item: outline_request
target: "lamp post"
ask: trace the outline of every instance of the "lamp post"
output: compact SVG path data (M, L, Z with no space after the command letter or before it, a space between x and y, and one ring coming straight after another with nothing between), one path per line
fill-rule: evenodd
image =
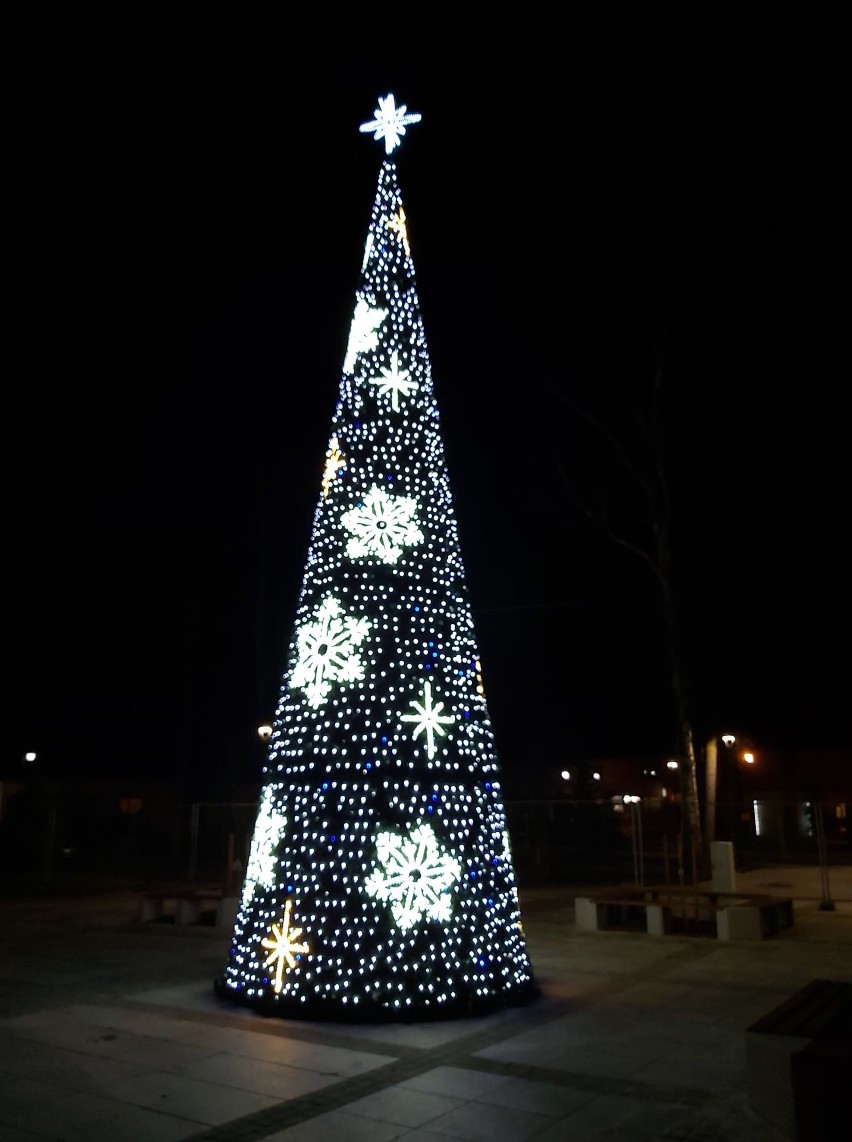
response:
M730 760L728 752L736 742L736 736L730 733L722 733L719 737L713 736L707 743L705 750L706 812L706 834L708 844L716 840L716 827L719 760L719 742L724 747L728 764Z
M715 735L707 743L705 750L706 811L706 825L705 829L708 844L712 844L716 837L716 811L718 768L718 740Z
M45 816L43 862L43 880L46 886L52 880L54 869L54 849L55 845L58 808L58 783L46 777L39 762L39 756L36 751L27 751L23 756L23 772L25 776L34 778L34 786L38 793L38 799L43 808Z

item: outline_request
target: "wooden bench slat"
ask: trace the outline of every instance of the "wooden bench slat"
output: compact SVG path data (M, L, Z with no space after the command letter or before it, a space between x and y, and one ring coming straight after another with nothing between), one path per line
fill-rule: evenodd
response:
M852 983L815 980L750 1026L747 1030L752 1032L785 1035L812 1039L825 1033L844 1013L852 1009Z

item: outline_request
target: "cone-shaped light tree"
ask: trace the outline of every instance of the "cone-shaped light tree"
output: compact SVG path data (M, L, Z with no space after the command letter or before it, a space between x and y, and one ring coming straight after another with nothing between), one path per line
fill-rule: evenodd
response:
M262 792L227 964L215 985L219 995L283 1017L346 1020L422 1020L471 1014L525 1001L533 994L533 975L524 937L492 731L485 695L397 172L391 156L409 126L421 119L388 96L380 100L375 119L361 126L385 147L324 465L318 464L318 500L289 653L264 771Z

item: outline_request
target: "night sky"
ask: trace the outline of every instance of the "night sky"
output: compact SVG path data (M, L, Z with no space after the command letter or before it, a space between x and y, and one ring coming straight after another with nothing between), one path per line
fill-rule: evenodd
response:
M15 208L4 450L6 559L5 688L1 766L10 775L25 749L36 749L51 772L180 777L217 797L260 777L257 724L272 717L291 630L383 147L358 129L388 91L423 116L396 153L493 725L509 797L577 757L669 754L676 744L658 600L652 577L635 559L602 538L578 510L569 490L597 481L597 447L568 404L598 400L616 370L639 378L664 346L666 381L683 418L670 471L676 511L675 563L685 609L685 651L698 740L730 724L774 745L850 746L846 362L838 347L840 256L833 253L840 190L826 123L813 115L832 81L729 56L724 67L624 68L616 58L583 63L577 46L569 79L551 67L527 86L494 69L319 68L309 82L263 61L160 69L147 85L123 80L120 57L107 71L40 72L47 87L12 141Z

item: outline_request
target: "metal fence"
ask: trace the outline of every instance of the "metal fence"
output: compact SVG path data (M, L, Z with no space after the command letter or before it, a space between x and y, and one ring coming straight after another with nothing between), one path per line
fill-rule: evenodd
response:
M550 800L508 802L505 807L511 852L519 883L632 884L694 883L702 871L683 841L680 807L677 803L643 802L639 800ZM745 871L768 864L793 863L823 867L835 863L852 864L852 843L844 814L835 802L787 801L768 796L759 801L717 804L713 840L731 841L738 871ZM188 873L191 878L223 877L230 881L241 879L254 827L256 804L198 803L191 810Z
M257 802L197 802L187 806L173 805L158 815L129 802L107 812L61 795L22 802L0 820L0 886L18 881L58 885L73 878L94 880L112 877L143 883L159 880L213 883L234 891L242 882L257 811ZM575 801L567 798L506 803L507 832L519 884L693 884L701 872L690 852L684 850L681 807L678 803L636 799ZM852 864L852 841L844 802L795 800L767 796L748 802L717 803L713 839L732 842L737 870L744 871L770 864L793 863L825 868L833 864Z
M612 801L531 801L507 803L506 811L515 865L520 882L548 881L653 884L690 883L701 876L702 868L683 832L680 804L626 800ZM785 800L771 795L745 802L717 804L714 834L703 841L731 841L738 871L774 864L788 863L821 866L852 863L852 839L844 801Z

